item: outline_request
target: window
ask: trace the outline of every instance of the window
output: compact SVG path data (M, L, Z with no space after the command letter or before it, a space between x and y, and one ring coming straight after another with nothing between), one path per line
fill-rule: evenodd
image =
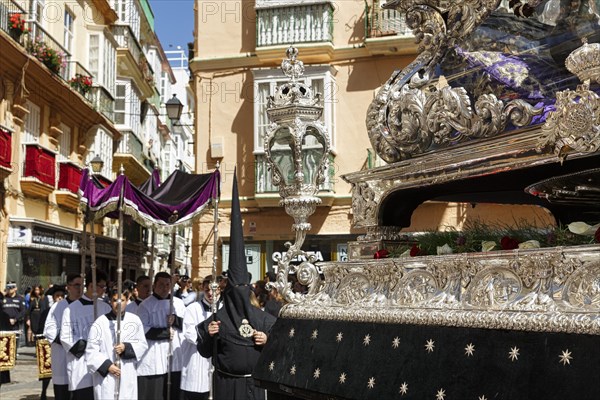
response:
M124 125L128 130L132 130L138 137L141 133L141 124L140 120L141 110L141 103L140 96L131 81L127 80L118 80L116 84L115 97L115 124Z
M124 125L125 123L126 110L127 92L127 83L117 83L115 91L115 116L114 123L120 125Z
M103 167L100 173L105 177L111 177L112 164L113 158L113 138L103 129L101 128L96 131L95 139L87 156L86 164L89 164L92 159L98 154L104 162Z
M30 18L35 21L41 26L43 25L43 21L44 0L30 0L29 4L30 6L29 10L30 16Z
M73 14L69 10L65 8L64 15L64 46L66 50L70 53L72 53L73 35L74 37L73 30L74 26L73 24L74 18Z
M278 70L258 70L254 72L255 83L254 130L254 150L255 154L260 154L264 153L264 140L267 129L270 123L266 112L268 97L274 95L277 87L282 84L290 80ZM325 67L306 67L305 74L299 80L312 88L314 94L319 92L323 108L323 113L321 120L327 129L331 142L332 150L335 146L335 122L336 84L334 78L336 71L328 66Z
M171 146L171 142L165 142L164 145L162 153L163 159L163 161L162 170L165 171L167 175L171 173L173 171L174 167L172 164Z
M140 37L140 11L138 10L136 2L132 0L113 0L112 3L113 8L117 14L119 19L119 23L130 25L134 34L135 38L139 41Z
M35 143L39 142L40 134L41 115L41 111L40 107L33 103L29 101L26 102L29 113L26 118L25 128L24 143Z
M88 56L88 68L94 78L94 83L103 86L109 93L114 94L114 85L116 74L116 50L112 41L106 37L103 32L97 32L89 34Z
M70 159L71 145L71 128L66 125L61 123L60 127L62 131L62 134L60 138L60 144L59 153L57 157L59 161L67 161Z
M272 184L271 173L267 165L266 157L264 153L264 141L267 130L270 124L267 114L267 106L268 98L274 95L277 87L290 80L278 70L254 70L255 86L254 101L254 153L256 157L255 172L256 185L255 189L257 193L275 192L279 189ZM336 70L329 66L317 66L315 67L306 67L305 74L299 80L313 89L313 93L319 93L323 110L321 121L327 129L333 150L335 145L335 120L336 86L334 78ZM307 152L304 162L305 168L304 172L307 179L314 175L321 160L317 155L317 148L322 146L308 130L304 146L315 151ZM289 178L293 173L292 155L288 148L284 149L280 148L277 152L272 154L275 159L279 159L278 165L287 164L287 167L283 167L282 173ZM325 182L320 186L320 190L333 190L333 182L331 178L334 171L330 162L330 168L325 178ZM333 156L325 155L331 162Z
M160 102L162 104L166 103L167 100L166 95L166 88L168 80L168 76L166 72L162 71L160 74Z

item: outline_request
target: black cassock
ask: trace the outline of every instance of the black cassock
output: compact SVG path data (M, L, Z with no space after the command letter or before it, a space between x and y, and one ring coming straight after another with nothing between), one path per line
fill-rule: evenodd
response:
M215 400L229 400L234 399L261 400L265 398L264 390L254 386L254 380L251 375L262 351L262 346L256 346L252 337L248 338L242 337L232 318L228 314L225 306L217 312L217 320L221 321L218 335L214 338L208 334L208 325L214 318L210 318L198 325L198 350L203 357L213 357L213 344L217 345L216 358L212 360L215 366L214 393ZM251 314L250 319L252 327L256 330L269 334L276 320L273 316L259 309L253 307L248 310Z

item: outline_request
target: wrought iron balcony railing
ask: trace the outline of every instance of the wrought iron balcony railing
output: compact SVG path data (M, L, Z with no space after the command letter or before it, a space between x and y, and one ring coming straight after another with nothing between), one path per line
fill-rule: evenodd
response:
M5 1L0 1L0 29L4 31L10 35L10 31L9 20L12 14L21 14L23 19L24 15L25 17L26 11L18 3L12 0L7 1L3 0Z
M304 5L293 5L293 3L286 7L263 8L257 9L257 47L266 46L281 45L316 42L331 42L333 38L333 7L329 1L323 1L323 3Z
M69 63L69 70L71 73L71 77L73 77L77 75L78 74L85 76L93 76L93 74L84 67L79 61L75 60L69 60L68 65Z
M109 92L107 89L102 86L93 86L86 96L92 103L94 108L105 116L105 117L114 122L114 105L115 101L113 96Z
M145 158L143 155L144 151L144 147L142 142L133 132L127 131L122 132L122 137L118 144L116 153L127 154L131 154L142 163Z
M60 67L58 71L54 70L57 74L65 80L69 80L71 76L70 66L71 53L41 26L39 22L32 20L27 21L30 30L27 47L29 47L33 44L35 49L35 44L43 42L46 46L59 54L59 58L61 58L63 63ZM53 68L44 60L44 56L40 55L35 57L51 69Z

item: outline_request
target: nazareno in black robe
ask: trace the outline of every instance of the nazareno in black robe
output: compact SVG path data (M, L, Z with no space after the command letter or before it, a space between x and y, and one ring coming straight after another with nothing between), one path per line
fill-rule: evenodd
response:
M221 297L224 305L212 317L197 326L198 336L198 350L203 357L212 357L215 368L213 393L216 400L260 400L264 399L264 389L260 389L254 385L254 380L251 375L262 351L262 346L255 346L253 337L243 337L239 330L245 319L254 330L269 334L276 320L273 316L251 305L250 300L251 289L246 261L236 173L234 170L232 194L229 268L228 273L228 283ZM211 337L208 333L208 324L215 319L221 322L218 335Z
M198 325L198 350L203 357L213 357L213 346L216 346L216 356L213 360L216 369L214 383L214 398L218 400L233 399L240 399L257 400L264 399L264 390L254 386L254 379L250 377L237 377L235 376L252 375L263 346L256 346L252 337L248 338L242 337L239 332L239 327L244 316L237 315L228 305L230 298L240 296L249 295L250 286L240 286L238 287L230 287L226 290L224 306L217 312L216 320L221 321L218 335L211 337L208 333L208 325L214 318L210 318ZM250 305L247 318L251 326L256 330L264 332L268 335L277 318ZM234 321L240 317L239 324Z

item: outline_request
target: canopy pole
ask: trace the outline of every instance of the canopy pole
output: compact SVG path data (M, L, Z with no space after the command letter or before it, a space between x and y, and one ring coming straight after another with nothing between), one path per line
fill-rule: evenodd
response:
M124 186L121 186L119 199L118 232L118 243L117 266L117 292L118 298L117 303L118 305L116 323L116 345L121 344L121 327L122 311L123 303L122 305L123 267L123 248L124 216L123 212L124 200ZM120 375L116 377L115 392L114 391L115 400L119 400L120 384ZM119 368L121 368L120 359L120 355L115 353L115 365ZM122 165L119 173L123 174L125 172Z
M82 279L82 283L85 288L85 272L86 266L87 244L87 236L88 214L89 214L88 207L86 206L83 217L83 224L81 240L80 247L81 257L80 274Z
M219 219L218 214L219 196L218 198L219 189L218 185L219 183L217 179L215 179L215 185L213 193L213 207L214 217L213 240L213 247L212 280L210 287L212 293L211 304L211 309L213 320L216 318L217 308L217 298L216 294L219 286L217 281L218 241L218 225ZM214 364L216 361L217 346L213 344L213 357L209 373L209 400L214 400L214 378L215 368ZM217 160L216 169L217 171L221 165Z
M171 372L173 361L173 340L171 334L169 338L168 359L167 390L167 400L170 400L171 388L172 383L171 380ZM175 271L176 235L176 228L172 227L171 239L171 243L170 256L171 254L170 270L171 280L173 276ZM169 308L169 314L168 321L169 329L172 330L172 326L171 319L173 318L174 310L174 305L173 296L174 298L173 288L171 288ZM170 219L173 223L177 221L178 217L178 212L174 211Z
M152 282L154 277L155 271L154 265L155 259L155 253L156 237L156 233L154 229L150 229L151 239L150 260L149 277Z
M97 303L97 281L96 260L95 223L95 217L92 213L90 224L91 229L90 238L91 265L92 281L92 296L94 312L94 321L98 318Z

